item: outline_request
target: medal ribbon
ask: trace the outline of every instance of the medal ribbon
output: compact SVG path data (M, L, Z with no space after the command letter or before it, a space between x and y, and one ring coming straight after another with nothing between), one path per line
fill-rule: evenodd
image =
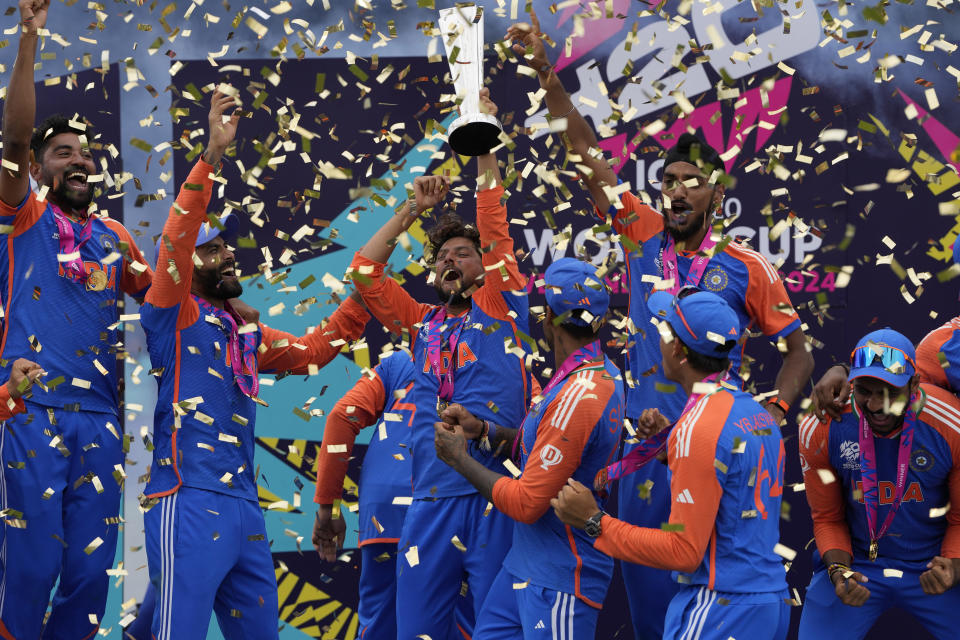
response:
M876 528L879 497L874 435L863 414L855 403L859 420L860 469L861 473L864 505L866 512L868 531L872 547L876 543L886 534L900 506L905 488L917 416L911 398L911 406L907 409L899 439L896 480L894 500L889 509L879 530Z
M426 349L428 361L432 371L438 380L438 399L448 402L452 400L454 391L454 359L456 355L456 349L461 333L468 323L469 313L464 316L450 334L448 341L444 333L444 328L448 317L445 307L438 307L427 323ZM450 354L450 362L445 372L442 365L443 361L442 354L444 342L448 342Z
M547 385L541 392L541 396L545 397L548 393L568 376L572 372L585 362L604 359L599 339L577 350L568 356L551 378ZM516 455L519 444L522 439L522 432L515 438L511 458L516 460Z
M201 298L193 296L203 314L213 316L220 320L221 327L228 337L228 347L234 379L242 392L249 397L256 397L259 390L258 370L256 358L258 345L256 332L239 334L235 313L231 307L226 302L226 310L220 310ZM244 373L245 368L251 373Z
M668 232L666 243L661 255L664 281L672 281L672 285L666 290L675 296L683 286L688 285L698 287L711 257L706 255L717 243L711 236L709 229L701 243L693 260L685 282L681 284L677 261L678 261L674 238Z
M48 203L54 214L58 229L59 241L59 260L63 263L66 274L69 279L83 283L87 278L81 257L79 256L80 249L90 238L92 234L92 217L88 215L81 229L79 236L75 236L72 222L63 212L60 208L52 203ZM74 253L78 255L68 258L64 257Z
M699 401L703 394L699 393L691 393L677 421L659 432L644 440L624 457L605 468L600 469L595 478L595 486L607 485L612 481L636 471L653 459L665 448L670 434L673 428L694 405ZM704 378L701 383L718 383L726 380L729 375L728 371L722 374L718 372Z

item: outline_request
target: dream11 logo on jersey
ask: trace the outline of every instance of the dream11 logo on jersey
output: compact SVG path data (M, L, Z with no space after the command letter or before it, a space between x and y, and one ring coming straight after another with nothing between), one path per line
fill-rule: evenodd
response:
M612 10L604 12L605 2L589 5L597 19L589 20L590 28L575 27L569 54L561 56L555 68L559 71L575 62L580 89L570 96L584 117L590 119L601 140L599 145L610 157L618 173L639 144L609 126L613 112L608 94L623 86L616 102L623 107L620 126L678 103L684 115L669 127L648 127L644 130L666 149L689 127L697 130L707 143L719 150L728 170L733 166L749 135L755 132L755 151L761 150L777 125L789 99L792 75L742 92L735 88L718 89L719 100L736 99L733 120L739 124L724 137L720 100L694 108L690 101L713 88L706 72L710 61L702 55L682 73L678 66L691 51L691 34L700 43L712 43L712 49L701 52L725 63L723 72L734 81L816 48L820 34L819 19L814 0L801 0L786 29L782 18L768 29L737 44L732 43L721 20L725 14L743 9L736 0L719 0L707 10L691 10L691 22L680 28L679 21L655 20L628 32L604 62L582 57L630 24L614 16L627 13L629 0L614 0ZM538 269L544 265L549 247L552 261L567 254L571 239L576 253L591 255L597 265L603 262L610 251L616 251L618 261L623 262L622 249L609 235L592 233L587 227L567 238L556 238L553 229L524 229L524 238L533 263ZM755 226L740 225L728 227L727 234L746 239L774 265L785 270L822 246L821 238L809 232L784 232L772 241L766 224ZM635 190L659 193L663 160L636 159ZM535 138L548 133L545 108L528 117L525 123ZM733 221L742 215L742 202L734 195L724 199L722 217ZM804 290L803 274L790 272L786 282L789 289ZM558 18L561 26L578 7L568 7Z

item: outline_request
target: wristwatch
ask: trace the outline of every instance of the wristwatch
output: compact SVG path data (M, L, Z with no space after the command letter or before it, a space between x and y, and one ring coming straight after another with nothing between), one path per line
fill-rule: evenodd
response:
M603 516L608 515L605 511L601 510L586 520L584 530L587 535L593 538L598 538L601 534L602 531L601 526L601 520Z

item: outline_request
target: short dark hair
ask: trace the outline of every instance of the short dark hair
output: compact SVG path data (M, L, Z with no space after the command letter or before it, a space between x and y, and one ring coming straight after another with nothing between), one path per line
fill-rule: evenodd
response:
M578 340L584 340L589 339L596 340L599 336L599 330L594 330L590 325L582 325L569 322L564 322L557 326Z
M44 151L52 138L57 135L65 133L72 133L78 135L85 133L73 127L70 123L70 119L62 114L55 114L48 117L41 122L34 131L31 138L30 147L33 152L35 161L41 162ZM91 131L88 124L86 132L89 141Z
M680 342L687 360L691 367L699 371L712 374L725 371L730 366L730 360L728 356L720 357L707 356L694 351L690 348L674 334L676 339ZM721 346L718 345L717 349L725 353L729 353L737 343L735 340L728 340Z
M460 237L466 238L472 242L478 253L481 253L480 235L475 226L466 223L457 213L448 212L442 215L435 226L428 231L428 244L425 258L428 264L432 266L441 247L450 239Z

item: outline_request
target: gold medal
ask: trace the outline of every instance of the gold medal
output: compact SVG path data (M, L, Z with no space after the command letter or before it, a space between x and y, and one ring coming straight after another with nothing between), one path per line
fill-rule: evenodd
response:
M871 541L868 552L868 557L871 562L876 561L878 554L878 541Z
M94 270L87 276L86 283L86 289L92 291L102 291L107 287L108 279L106 273L101 270Z
M446 410L449 405L449 402L442 399L438 397L436 406L436 410L438 417L442 417L443 411Z

